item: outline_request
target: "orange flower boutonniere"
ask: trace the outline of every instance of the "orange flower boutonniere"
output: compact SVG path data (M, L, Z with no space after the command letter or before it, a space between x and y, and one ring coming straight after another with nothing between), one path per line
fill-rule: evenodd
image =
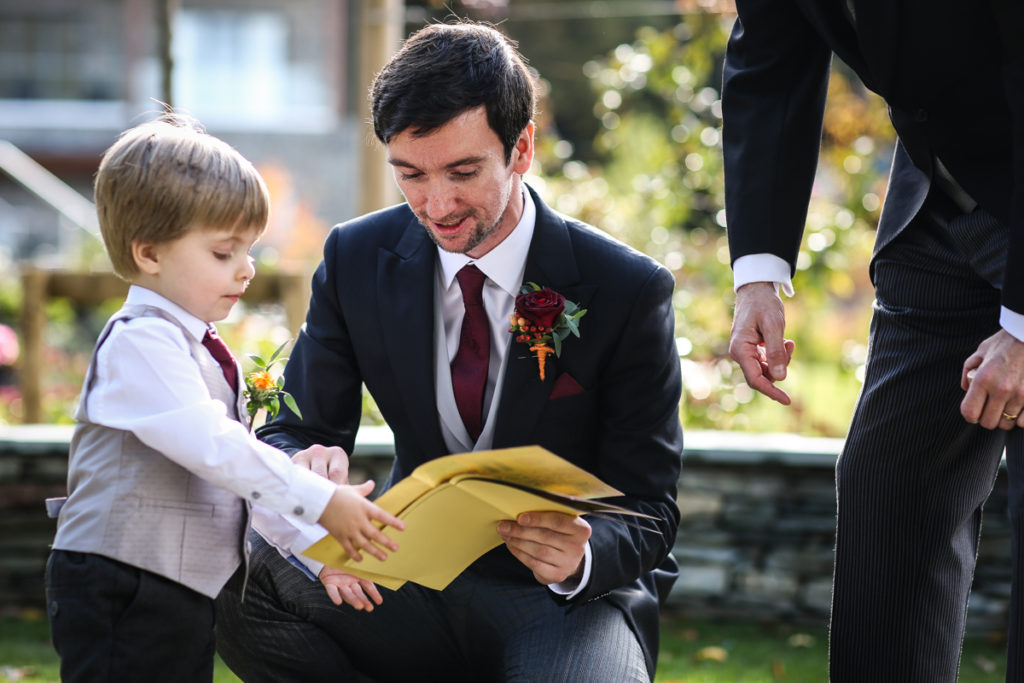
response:
M553 353L560 358L563 340L571 334L580 338L579 320L587 311L574 302L568 301L560 294L548 288L530 282L523 286L521 294L516 297L514 312L510 319L511 325L510 332L515 335L515 341L527 344L537 358L540 380L545 380L545 367L547 354Z
M276 378L270 373L273 366L279 363L283 365L288 359L279 356L289 341L287 341L275 350L268 361L255 354L249 354L249 358L253 361L257 369L247 374L244 379L245 384L244 395L251 426L253 419L259 410L263 409L267 411L268 419L273 419L279 412L282 399L290 410L301 419L302 415L293 397L288 393L284 391L285 380L282 374Z

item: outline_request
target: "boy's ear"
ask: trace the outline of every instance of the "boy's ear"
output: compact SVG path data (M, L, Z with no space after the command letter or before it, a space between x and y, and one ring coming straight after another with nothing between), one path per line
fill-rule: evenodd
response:
M159 271L159 265L158 250L155 244L139 242L136 241L131 243L131 251L133 259L140 272L151 275L156 275Z

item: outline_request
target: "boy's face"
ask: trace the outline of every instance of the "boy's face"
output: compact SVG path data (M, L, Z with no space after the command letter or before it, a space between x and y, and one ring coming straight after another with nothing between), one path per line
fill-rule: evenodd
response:
M529 170L533 156L533 123L524 129L506 165L503 143L487 122L485 107L481 106L466 111L436 130L419 137L407 130L392 138L387 145L388 157L398 184L409 205L432 238L442 249L479 258L504 240L516 226L522 214L522 198L519 192L519 175Z
M207 323L225 319L256 273L249 252L259 235L259 229L253 227L240 231L224 229L209 229L196 225L183 236L170 242L132 246L140 271L135 283L158 293Z

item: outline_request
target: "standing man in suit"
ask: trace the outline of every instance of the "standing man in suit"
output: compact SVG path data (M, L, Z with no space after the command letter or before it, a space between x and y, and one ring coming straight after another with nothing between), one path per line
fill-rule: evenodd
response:
M355 669L381 681L647 681L653 677L657 652L659 603L677 574L671 552L679 515L675 500L682 444L678 409L681 387L671 297L675 281L666 269L593 228L554 213L522 179L534 159L533 80L513 45L492 27L464 23L428 26L411 37L379 74L372 88L372 120L407 203L357 218L332 230L313 282L309 312L286 369L286 384L303 412L303 420L286 412L259 433L263 439L291 452L319 443L351 452L361 415L361 386L365 383L394 434L396 454L390 484L427 460L462 451L538 444L593 473L625 493L620 504L656 518L649 527L538 511L498 525L504 544L482 557L441 592L410 584L393 593L303 559L315 582L262 539L256 545L243 601L240 574L218 604L219 647L224 660L246 681L336 681ZM530 281L551 289L588 311L580 321L580 338L569 337L539 376L537 359L508 332L515 296ZM485 359L480 393L467 401L454 386L467 345L475 345ZM267 520L263 532L285 551L303 549L310 539L291 542ZM313 470L344 479L345 460L311 460ZM486 312L483 335L467 341L468 321L481 303Z
M886 99L898 139L871 267L876 299L864 386L837 469L838 517L830 651L832 681L955 681L977 549L982 507L991 490L1005 445L1010 483L1014 576L1009 637L1008 681L1024 681L1024 652L1021 530L1024 489L1022 430L1024 423L1024 134L1024 28L1020 3L887 0L737 0L738 15L726 56L723 95L726 202L737 299L730 350L751 387L786 405L790 398L776 383L784 379L794 344L784 338L784 311L778 288L789 294L816 165L830 64L833 53L853 68L867 86Z

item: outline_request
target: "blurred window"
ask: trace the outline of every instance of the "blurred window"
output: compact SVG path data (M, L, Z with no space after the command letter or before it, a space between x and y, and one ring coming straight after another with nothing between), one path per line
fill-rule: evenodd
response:
M323 53L312 49L289 31L293 27L287 14L271 11L246 11L183 9L177 15L174 27L174 89L176 105L188 110L209 125L228 125L234 127L250 127L285 126L292 129L330 128L335 121L331 90L323 68Z
M86 10L75 5L58 8L50 4L41 8L28 3L13 3L0 10L0 99L37 100L43 99L114 100L123 98L123 65L120 36L119 11L115 5L104 3Z

